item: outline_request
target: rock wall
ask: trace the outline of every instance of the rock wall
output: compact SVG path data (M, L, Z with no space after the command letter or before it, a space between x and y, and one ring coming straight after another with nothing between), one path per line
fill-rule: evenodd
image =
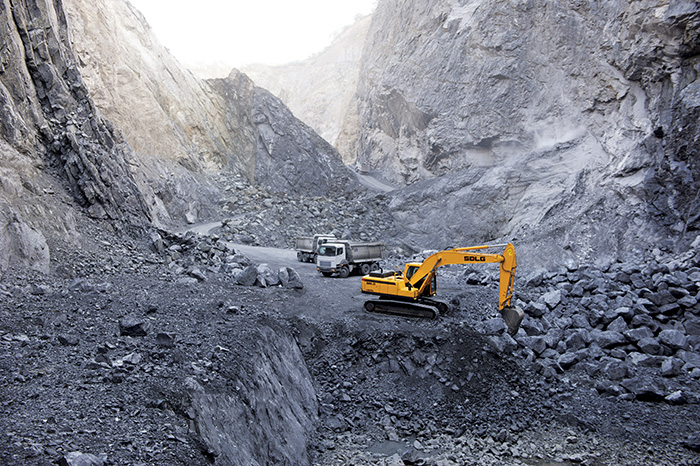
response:
M74 227L74 203L94 218L120 223L144 223L150 219L150 211L129 170L129 162L134 154L113 125L99 114L81 77L76 57L68 44L66 18L59 4L42 0L3 0L0 4L0 101L1 171L3 176L0 185L0 230L4 246L0 248L0 265L3 269L13 262L45 270L49 267L45 234L70 234Z
M248 121L251 125L250 131L255 139L255 157L254 182L275 193L303 193L313 195L348 192L358 187L358 183L343 164L337 150L319 136L303 122L297 119L281 100L266 90L258 87L243 73L234 69L227 78L209 80L210 85L222 96L227 106L227 116L229 121Z
M211 179L213 175L223 171L252 181L255 163L255 142L248 121L226 119L225 102L204 82L195 77L181 65L157 39L141 14L126 1L101 1L65 0L64 5L68 19L71 43L80 61L80 69L95 104L123 133L136 155L132 168L143 192L152 192L153 208L161 225L174 224L206 218L214 214L219 189Z
M304 465L309 464L307 442L317 420L318 404L307 368L298 346L286 333L262 325L259 329L243 336L242 341L231 341L232 348L226 348L220 357L221 373L228 383L224 386L205 388L193 379L186 381L197 431L215 458L214 464L237 465L287 464Z
M374 14L362 60L357 105L359 122L354 150L358 161L396 183L411 184L449 174L446 179L395 194L396 217L406 225L405 242L431 247L508 237L530 242L531 259L541 263L613 261L657 247L675 248L679 239L693 240L698 230L697 206L698 166L687 153L697 140L698 7L696 2L641 1L590 2L537 0L497 2L443 0L435 2L382 0ZM444 212L453 212L445 223ZM437 230L438 240L429 238Z
M83 210L93 219L111 222L114 228L152 223L160 227L171 227L221 216L220 210L241 186L255 182L274 191L289 191L318 195L347 188L351 183L337 152L292 115L284 105L245 79L230 79L224 89L193 77L160 45L142 16L127 1L83 1L3 0L0 9L0 108L0 174L0 271L5 269L14 261L47 271L50 254L30 254L28 250L46 249L52 237L79 241L76 226Z
M216 216L224 192L234 189L230 182L218 183L218 179L242 179L279 191L326 193L331 185L326 179L337 174L335 169L329 171L329 165L338 165L339 155L292 115L279 100L257 97L264 94L234 69L231 79L205 81L197 78L178 63L158 41L142 15L127 2L68 0L65 5L70 21L72 42L81 61L81 68L97 106L123 130L126 139L135 150L139 161L133 166L143 191L153 191L157 210L165 222L195 221ZM270 157L270 123L263 124L257 118L269 118L274 112L275 153Z
M348 112L354 110L351 105L357 85L364 42L371 23L371 16L366 16L347 28L323 51L305 60L278 66L250 65L242 69L257 85L266 89L281 99L298 118L310 126L324 139L338 148L346 162L351 159L346 158L343 148L337 145L342 121L351 117Z

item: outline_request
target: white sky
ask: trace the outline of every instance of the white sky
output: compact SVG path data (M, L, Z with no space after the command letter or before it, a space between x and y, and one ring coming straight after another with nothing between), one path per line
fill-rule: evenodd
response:
M237 67L253 63L259 63L275 65L303 59L323 50L343 27L353 24L358 15L367 15L373 11L377 0L228 0L127 0L141 11L159 39L182 64L214 63L218 62Z

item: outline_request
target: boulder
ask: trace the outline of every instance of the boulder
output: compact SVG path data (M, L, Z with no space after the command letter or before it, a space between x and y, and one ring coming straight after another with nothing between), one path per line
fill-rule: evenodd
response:
M299 289L303 289L304 287L303 283L300 276L296 270L290 267L289 267L279 269L279 278L280 282L283 287Z
M142 319L135 317L125 317L119 321L120 335L123 336L139 337L143 337L147 335L147 323Z
M663 360L661 367L661 375L665 377L672 377L680 375L682 372L682 367L684 366L684 362L678 358L672 357L668 357Z
M257 268L253 265L248 265L242 270L236 279L238 284L244 286L254 286L257 280L258 274Z
M626 343L627 341L623 334L619 332L613 331L602 331L597 329L593 329L590 333L591 341L594 342L602 348L606 349L609 348Z
M688 345L688 341L686 335L682 332L678 330L672 329L666 329L661 331L658 337L660 342L675 350L683 349L687 349Z
M75 451L67 453L59 459L58 464L60 466L105 466L106 457L99 457L92 454Z
M662 401L667 396L665 387L662 381L656 377L646 376L640 376L633 378L624 380L620 383L626 390L635 395L636 399L643 401L653 401L651 402Z
M636 344L644 353L654 355L659 355L663 354L663 349L660 343L655 338L651 337L646 337L639 340Z
M540 301L544 302L550 310L555 308L559 304L561 303L562 299L562 294L561 290L554 290L548 292L541 296Z

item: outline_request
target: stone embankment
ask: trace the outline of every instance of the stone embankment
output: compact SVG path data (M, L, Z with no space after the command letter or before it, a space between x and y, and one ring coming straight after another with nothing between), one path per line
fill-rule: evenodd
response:
M678 404L699 403L700 355L700 256L696 248L678 257L662 258L639 266L617 265L605 270L584 267L540 275L530 280L523 289L532 299L521 302L527 315L518 334L512 338L503 331L504 327L499 319L486 320L480 325L483 332L493 334L491 341L499 352L514 352L548 379L562 373L586 380L603 396L614 396L629 400L656 401ZM480 281L478 275L472 273L467 280Z

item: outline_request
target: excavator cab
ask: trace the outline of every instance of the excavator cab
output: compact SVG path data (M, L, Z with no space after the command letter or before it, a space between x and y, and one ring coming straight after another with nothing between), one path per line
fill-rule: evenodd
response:
M410 281L413 276L422 264L420 263L410 263L406 265L405 275L407 286L409 290L415 288L420 289L428 276L422 278L418 281L415 284L411 285ZM437 292L437 275L435 272L430 278L430 283L429 287L424 290L422 296L434 296Z

